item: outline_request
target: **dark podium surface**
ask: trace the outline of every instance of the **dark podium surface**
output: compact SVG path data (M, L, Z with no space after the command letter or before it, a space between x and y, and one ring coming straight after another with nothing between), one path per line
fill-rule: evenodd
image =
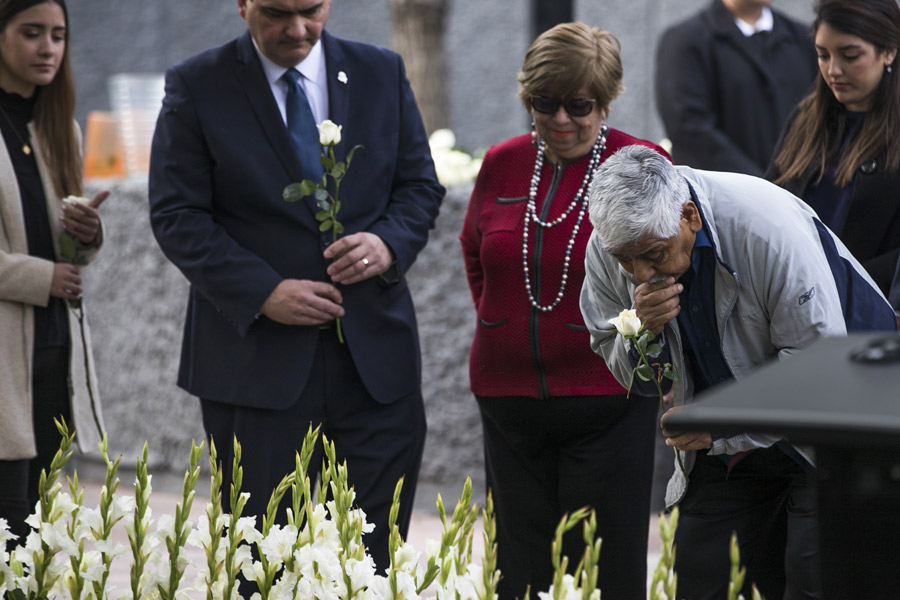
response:
M725 433L766 432L782 434L795 443L816 445L820 442L855 445L883 445L900 447L900 360L880 363L854 361L849 356L881 339L900 340L900 334L873 334L823 339L789 359L774 361L740 382L727 383L699 396L696 403L667 418L667 424L674 429L713 431Z
M858 353L871 358L885 345L891 350L900 350L900 335L885 333L822 339L795 356L763 367L743 381L720 386L698 397L698 402L667 418L667 426L676 429L729 433L758 432L782 434L792 442L812 446L816 453L815 476L819 514L820 560L825 600L900 599L900 360L865 362L850 358Z

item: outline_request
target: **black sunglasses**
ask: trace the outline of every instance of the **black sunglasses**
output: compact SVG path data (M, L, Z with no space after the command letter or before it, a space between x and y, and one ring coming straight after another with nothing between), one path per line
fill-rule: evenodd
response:
M561 104L568 114L573 117L583 117L589 115L593 109L597 99L574 98L565 102L541 96L531 96L531 105L537 112L545 114L556 114Z

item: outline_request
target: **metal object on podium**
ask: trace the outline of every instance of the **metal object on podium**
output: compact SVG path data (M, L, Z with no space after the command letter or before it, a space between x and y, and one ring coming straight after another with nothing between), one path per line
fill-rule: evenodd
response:
M667 427L676 430L709 431L725 433L758 432L781 434L793 443L811 446L815 448L824 599L900 598L900 412L900 335L881 333L822 339L796 355L763 367L744 380L717 387L698 397L698 402L667 418Z

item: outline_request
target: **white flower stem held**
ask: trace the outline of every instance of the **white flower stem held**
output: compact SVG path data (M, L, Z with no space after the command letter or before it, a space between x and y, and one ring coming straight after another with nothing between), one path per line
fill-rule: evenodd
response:
M677 382L680 378L675 366L669 363L650 362L649 358L655 358L663 351L659 344L651 343L654 337L637 316L635 309L625 309L617 317L608 320L624 338L632 341L634 347L639 354L639 362L633 369L628 387L628 395L632 389L635 374L644 382L653 381L656 388L662 414L666 411L661 384L663 377ZM687 478L687 474L683 464L680 450L675 447L675 455L682 474Z
M319 130L319 144L323 147L319 158L324 170L321 180L317 182L305 179L298 183L292 183L283 189L283 199L288 202L295 202L309 196L313 196L319 209L315 216L319 224L319 232L332 231L332 243L336 242L339 235L344 232L344 227L337 219L341 206L339 199L340 182L347 173L355 151L363 146L357 145L348 152L345 162L340 162L335 159L334 147L340 143L342 127L327 119L316 126ZM344 343L340 317L335 319L339 342ZM329 177L332 181L334 194L329 193Z
M531 306L542 312L550 312L561 302L565 291L571 255L581 223L587 211L588 206L587 197L590 184L600 164L601 157L606 148L606 135L609 129L604 123L593 146L590 160L581 185L569 205L559 217L552 221L543 222L537 214L536 197L545 156L545 142L539 138L535 165L529 189L529 195L524 218L522 256L522 262L526 292ZM528 256L528 243L530 223L533 221L538 227L549 229L563 222L575 209L580 203L580 209L565 251L560 287L554 300L548 305L540 305L540 299L535 297L532 289Z

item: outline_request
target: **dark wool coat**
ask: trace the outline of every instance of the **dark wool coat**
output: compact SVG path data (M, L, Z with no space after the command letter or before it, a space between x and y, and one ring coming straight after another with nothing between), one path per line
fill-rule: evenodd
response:
M674 162L700 169L730 171L762 176L768 164L782 125L796 104L808 91L818 72L815 49L808 28L773 10L774 26L761 45L754 39L745 37L735 24L733 15L720 0L714 0L708 8L665 31L658 46L655 80L657 106L668 137L672 140Z

